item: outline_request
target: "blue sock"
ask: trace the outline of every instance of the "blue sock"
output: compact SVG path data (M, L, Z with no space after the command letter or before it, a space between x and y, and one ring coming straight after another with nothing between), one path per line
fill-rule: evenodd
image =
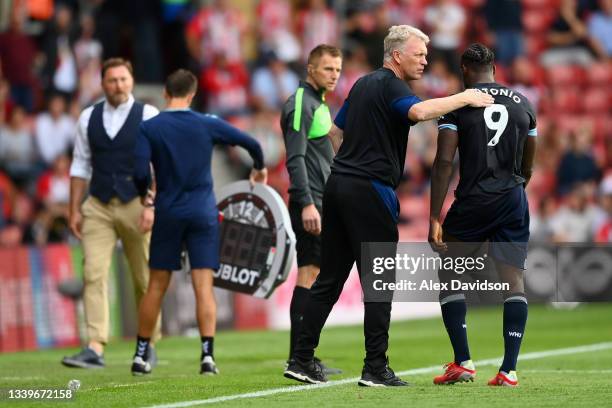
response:
M464 294L455 294L446 297L440 300L443 320L451 342L454 352L454 359L455 363L459 364L464 361L472 359L470 357L467 336L467 328L465 319L467 308Z
M499 370L507 373L516 369L517 360L521 344L525 329L528 313L528 305L524 293L514 293L505 299L504 304L503 323L504 351L504 360Z

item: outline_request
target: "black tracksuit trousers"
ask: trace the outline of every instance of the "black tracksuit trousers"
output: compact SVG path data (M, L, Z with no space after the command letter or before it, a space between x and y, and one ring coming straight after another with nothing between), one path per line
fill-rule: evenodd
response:
M320 274L310 290L310 296L305 306L301 330L293 356L298 362L306 362L313 358L315 349L318 345L321 331L332 308L338 299L355 261L363 284L363 275L373 273L370 267L362 268L361 261L361 242L397 242L398 236L397 225L389 210L369 179L332 173L326 185L323 199L322 252ZM374 370L385 365L388 346L388 334L390 322L391 301L383 302L365 302L364 331L366 355L364 363ZM395 256L394 250L389 256Z

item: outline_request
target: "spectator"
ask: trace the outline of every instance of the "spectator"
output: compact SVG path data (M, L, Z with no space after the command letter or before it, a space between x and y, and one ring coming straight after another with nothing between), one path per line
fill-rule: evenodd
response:
M466 21L466 17L464 9L457 4L455 0L437 0L426 9L425 16L425 22L431 28L432 61L441 58L452 72L460 73L459 61L457 51L462 42Z
M4 172L0 170L0 229L6 224L7 220L11 217L12 213L13 203L15 191L14 187L10 179Z
M558 194L563 195L567 193L572 188L575 183L590 182L594 182L598 181L601 175L591 151L592 136L588 128L584 127L575 132L572 136L571 150L568 151L562 156L557 173L557 177L558 183L557 188Z
M590 193L588 184L582 183L576 183L567 196L565 203L552 218L550 225L554 234L554 240L557 242L592 242L596 231L602 226L605 219L605 215L601 208L589 203Z
M103 52L103 60L114 57L120 54L121 16L122 18L123 0L105 0L95 2L95 6L92 10L96 24L96 37L101 41Z
M538 211L531 217L530 226L530 241L534 242L547 243L553 242L554 234L552 223L556 208L556 203L553 196L545 196L541 198L538 207Z
M552 122L548 128L542 118L538 118L538 146L535 161L535 170L527 188L528 195L531 197L543 197L548 195L557 197L557 172L561 156L565 149L563 143L566 136L562 131L558 123Z
M576 64L587 66L593 62L593 57L588 47L588 31L586 26L580 18L577 0L562 0L558 15L554 22L548 35L548 41L552 48L548 50L541 55L541 63L546 66Z
M33 138L26 122L26 114L24 109L19 106L15 106L12 111L7 124L0 129L0 162L5 171L18 186L27 186L35 175L36 167L36 153Z
M0 35L0 56L2 72L10 84L11 98L15 103L26 109L30 113L34 108L33 89L35 81L33 70L37 53L37 49L33 40L23 32L23 19L16 10L11 15L9 29Z
M384 2L366 2L357 7L347 24L348 28L347 36L350 41L352 48L356 46L363 47L366 53L368 65L372 67L380 67L383 59L383 49L380 45L386 36L390 27L389 12L388 8Z
M275 52L279 59L285 62L294 62L299 60L301 51L299 42L291 30L291 3L285 0L260 0L256 9L258 35L260 40L260 50L271 50Z
M94 38L95 26L95 22L92 15L86 14L81 17L81 34L75 44L75 55L79 80L79 91L78 100L81 106L86 106L91 104L102 95L102 91L100 78L102 58L103 52L102 45L98 40Z
M37 213L34 201L31 196L23 191L17 191L15 195L15 204L12 218L9 223L9 236L13 238L15 242L5 243L5 245L43 245L47 243L48 231L46 225L43 221L46 217L43 211Z
M273 51L269 51L264 56L265 65L256 70L253 74L252 81L252 92L255 106L260 109L275 110L280 110L284 102L294 91L298 87L299 79L296 74L287 67L286 63L280 60Z
M285 165L286 152L279 123L280 121L278 112L273 111L259 110L250 115L232 118L230 124L245 132L258 141L264 154L264 164L268 171L268 179L267 184L278 192L284 199L288 199L287 190L289 186L289 180ZM252 157L242 149L233 147L228 150L232 169L236 169L238 178L241 174L247 177L252 165Z
M243 61L242 42L247 27L243 14L238 10L231 7L229 0L214 0L212 6L202 8L191 20L187 26L186 31L187 47L194 60L204 67L212 63L216 54L223 53L229 64L239 63Z
M10 95L10 86L8 82L4 79L0 77L0 126L4 125L10 112L14 106L13 102Z
M67 216L68 205L69 201L70 179L69 171L70 167L70 159L67 153L64 152L55 158L50 169L44 172L39 178L37 184L37 199L48 209L55 213Z
M598 58L602 60L608 60L612 54L612 0L600 0L599 2L601 10L594 13L590 18L588 25L588 30L590 38L590 43Z
M131 0L122 2L120 7L124 13L124 22L129 25L132 31L131 40L131 45L134 61L134 73L136 80L148 83L159 83L163 81L161 53L161 45L159 37L160 28L159 23L160 2L148 0Z
M524 47L524 42L522 30L523 28L521 17L522 13L522 4L520 0L487 0L485 5L484 12L489 30L493 33L494 45L496 56L496 60L503 65L510 65L516 57L523 55Z
M67 112L71 119L75 122L77 122L81 112L81 105L76 100L72 100L68 106Z
M325 0L308 0L305 8L299 11L296 18L297 22L296 27L297 36L302 40L302 60L306 60L310 51L320 44L329 44L334 45L338 43L339 33L339 28L337 24L337 17L334 11L328 7Z
M540 88L535 83L532 61L531 63L526 57L522 56L515 59L512 65L511 72L511 80L510 84L511 88L523 94L531 103L534 107L538 108L542 92Z
M37 185L37 198L42 207L37 220L47 233L46 236L46 241L53 242L58 242L65 241L69 235L68 222L69 217L70 167L70 158L66 153L62 153L54 160L52 168L43 173L39 179Z
M419 0L392 0L388 2L389 4L390 25L395 25L408 24L417 27L421 26L424 18L424 11L421 5L423 3Z
M607 137L604 141L604 145L603 164L602 168L605 169L612 169L612 137Z
M189 66L189 53L187 49L185 34L185 27L191 16L191 0L161 0L162 19L161 44L165 68L165 76L178 69Z
M23 231L21 227L11 220L6 224L4 228L0 229L0 247L12 247L17 246L21 244L23 239Z
M431 25L433 47L439 48L438 37L459 44L468 37L478 41L496 43L499 60L498 72L515 89L544 111L538 122L540 137L536 160L537 168L528 189L532 202L543 200L542 213L549 214L559 200L559 194L567 194L575 183L587 179L593 189L600 175L612 169L612 137L608 137L609 119L603 110L596 114L588 112L589 101L606 101L599 90L568 116L560 116L554 109L554 94L549 95L538 65L541 56L545 62L586 63L593 60L609 61L612 38L610 33L612 0L557 0L563 7L551 8L522 0L360 0L342 2L331 0L256 0L240 10L250 9L255 24L250 29L243 13L231 7L235 0L162 0L158 2L111 0L63 0L54 2L45 0L45 12L26 10L37 22L29 24L20 1L0 8L0 27L10 27L0 35L0 139L4 138L13 107L17 104L35 112L41 105L41 86L53 90L56 76L76 83L69 110L75 122L83 106L92 104L101 96L100 65L104 52L108 57L129 53L136 59L137 76L152 78L188 65L191 56L198 58L201 94L206 109L224 116L240 114L239 121L258 134L261 141L275 147L275 130L267 125L283 96L283 82L291 82L294 75L282 61L294 69L302 55L301 41L313 43L324 39L335 44L341 39L346 50L342 75L334 92L326 96L331 112L336 112L357 79L381 64L380 42L390 24ZM50 108L33 119L33 133L34 170L31 176L16 176L18 184L31 183L23 191L32 192L40 165L52 165L54 156L70 144L63 130L38 130L42 128L68 128L53 120ZM430 124L421 124L412 130L401 191L419 194L427 186L435 140L430 137ZM448 69L432 60L423 81L412 82L411 89L422 98L453 93L457 82ZM34 217L25 223L9 219L8 212L0 219L18 226L23 234L22 242L46 242L51 223L44 208L37 208ZM589 94L595 88L607 91L605 64L587 68L585 92ZM541 31L539 23L523 33L522 18L527 7L528 17L554 22L551 32ZM256 38L258 55L267 62L262 66L246 59L244 38ZM285 173L271 170L269 182L283 189L288 179ZM76 76L55 75L58 67L76 66ZM334 12L344 2L347 19L340 24ZM2 198L2 178L0 174L0 207L13 205L15 198ZM439 11L452 8L464 16L454 20ZM279 157L278 168L283 168L283 151L273 148L269 157ZM66 36L72 55L58 53L66 43L57 39ZM48 30L34 40L35 30L42 24L49 24ZM460 20L469 21L464 31L455 32ZM581 149L575 149L581 132L586 139ZM157 63L159 50L163 50L164 65ZM550 38L552 50L541 55ZM580 128L583 118L592 132ZM523 55L523 40L529 51L529 57ZM7 161L0 157L0 168L7 168ZM77 21L82 29L75 37ZM265 58L275 54L278 61ZM404 215L414 211L406 206ZM52 147L49 154L42 145ZM577 42L579 51L571 49Z
M77 64L73 48L75 37L71 10L65 6L59 6L56 10L55 18L45 35L43 41L43 50L46 58L43 70L43 85L47 91L59 92L68 99L72 98L77 90L79 84L78 79Z
M458 77L451 72L445 62L441 58L431 63L427 72L424 77L424 82L429 96L436 98L451 95L461 91L461 83Z
M342 72L335 90L327 95L326 98L331 110L336 111L340 108L353 85L358 79L372 70L368 63L365 49L361 46L355 45L352 49L344 53Z
M207 99L206 106L208 112L223 117L247 113L248 95L247 90L249 79L249 75L247 70L243 63L239 61L230 62L223 51L218 51L214 57L211 65L207 68L203 70L200 79L200 85Z
M55 159L73 145L75 134L75 121L66 112L66 104L63 96L57 94L50 97L48 104L48 111L38 115L35 124L35 134L39 155L47 166L51 166Z
M285 148L281 129L279 125L279 116L276 112L264 111L258 111L253 114L248 122L245 131L259 142L262 148L264 155L264 166L270 170L273 170L284 164ZM241 160L243 167L251 169L252 164L252 160L245 150L236 148L235 150Z

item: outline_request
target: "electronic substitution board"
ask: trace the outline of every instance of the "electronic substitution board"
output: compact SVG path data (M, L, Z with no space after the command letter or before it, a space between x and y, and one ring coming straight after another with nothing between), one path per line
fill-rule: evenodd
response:
M292 266L295 254L295 235L292 230L289 214L284 201L277 192L267 185L257 183L253 186L247 181L239 181L223 187L217 196L217 206L223 216L220 227L220 268L214 274L214 286L263 298L269 297L277 286L285 281Z

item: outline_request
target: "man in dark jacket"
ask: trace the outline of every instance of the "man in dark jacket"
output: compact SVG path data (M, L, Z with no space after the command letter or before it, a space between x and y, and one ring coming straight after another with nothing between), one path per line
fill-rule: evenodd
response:
M282 110L281 125L284 137L287 155L286 163L291 183L289 190L290 195L289 210L293 229L296 235L296 242L298 273L290 307L291 330L289 360L291 360L294 347L297 337L305 303L310 288L319 273L321 258L321 225L322 203L324 187L331 170L331 165L334 154L328 135L332 122L329 109L325 102L325 93L334 90L340 75L342 60L341 50L333 46L323 44L314 48L309 55L307 80L301 81L297 90L286 102ZM327 374L339 373L341 371L325 368Z

